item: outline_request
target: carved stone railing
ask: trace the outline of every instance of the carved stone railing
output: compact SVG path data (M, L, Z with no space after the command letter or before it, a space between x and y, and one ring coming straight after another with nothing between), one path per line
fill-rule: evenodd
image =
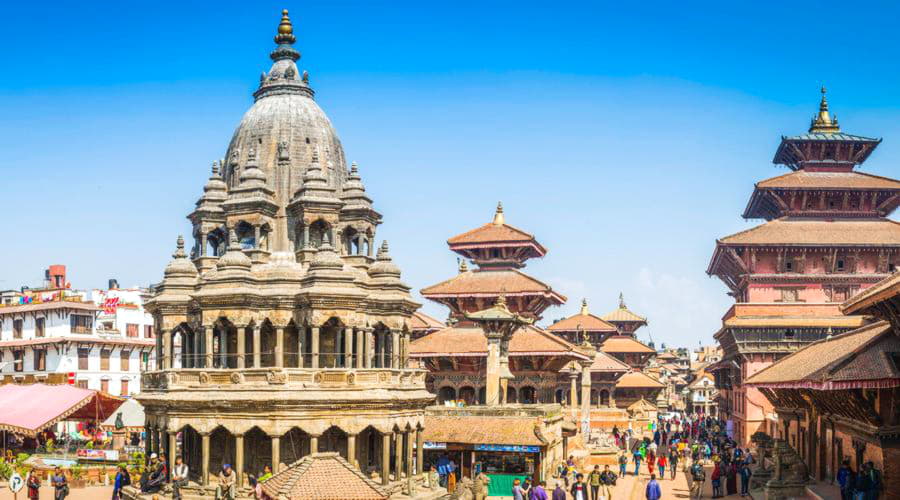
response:
M287 386L294 388L425 388L425 377L428 370L376 368L364 369L276 368L216 369L198 368L194 369L179 368L141 373L142 390L146 391L195 388L208 390L217 388L227 390L236 386L247 387Z

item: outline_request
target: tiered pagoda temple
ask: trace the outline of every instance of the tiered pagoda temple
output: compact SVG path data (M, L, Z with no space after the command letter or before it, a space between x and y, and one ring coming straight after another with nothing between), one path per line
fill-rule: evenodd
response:
M900 225L886 217L900 204L900 181L857 171L882 140L842 133L836 118L830 114L824 90L819 107L807 134L783 137L772 162L790 168L789 173L757 183L743 216L748 219L765 219L763 224L718 240L707 272L723 280L736 302L724 315L722 328L714 335L724 351L723 359L709 368L715 375L720 396L719 413L732 421L736 439L744 443L756 431L772 432L775 421L773 407L757 389L743 386L742 381L765 367L808 344L861 326L866 319L861 316L843 316L838 306L849 297L893 273L900 256Z
M653 377L641 372L656 352L636 339L635 333L638 328L647 324L646 319L629 310L620 294L619 307L614 311L601 317L591 314L585 298L579 313L555 322L546 330L572 342L589 342L599 353L590 369L592 381L591 406L626 408L643 398L655 405L659 394L665 386Z
M510 311L532 321L538 320L547 308L564 303L566 298L544 283L520 271L529 258L545 256L547 250L531 235L505 223L502 205L498 206L492 222L447 240L450 249L463 257L457 276L421 290L422 296L447 306L450 310L450 326L417 339L410 345L410 357L421 361L429 371L428 388L438 395L438 403L450 400L461 400L470 405L484 404L484 383L487 341L481 328L465 316L492 307L502 295ZM514 377L508 381L505 403L536 403L563 402L569 385L558 386L556 373L573 360L590 363L593 359L569 342L530 323L518 329L512 336L509 346L509 369ZM477 267L471 271L466 260L471 260Z
M146 308L154 315L158 334L157 356L162 368L142 374L142 393L137 397L146 410L148 452L168 451L168 457L183 456L191 471L191 484L183 490L189 498L212 497L214 477L224 464L232 464L237 474L240 499L248 497L247 474L259 474L267 464L275 471L319 452L335 452L366 475L375 474L385 496L409 488L422 466L424 408L435 401L425 387L426 371L407 368L411 316L417 309L384 242L374 258L374 233L381 220L364 188L356 164L348 168L340 141L328 118L314 100L307 73L299 71L292 24L285 10L276 36L271 69L261 75L253 104L236 129L221 165L217 163L189 220L193 223L193 250L188 254L180 237L173 257ZM335 481L326 475L320 481Z

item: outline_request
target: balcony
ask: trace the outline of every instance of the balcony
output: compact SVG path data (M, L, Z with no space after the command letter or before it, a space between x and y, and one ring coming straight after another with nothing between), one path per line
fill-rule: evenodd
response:
M250 388L255 389L286 387L294 390L299 389L425 389L425 377L428 370L412 369L371 368L347 369L309 368L287 368L270 367L237 369L225 368L180 368L146 372L141 375L142 391L162 391L174 389L225 390Z

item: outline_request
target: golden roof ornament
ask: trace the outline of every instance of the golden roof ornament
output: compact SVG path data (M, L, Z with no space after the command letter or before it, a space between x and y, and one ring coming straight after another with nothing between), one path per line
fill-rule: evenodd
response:
M583 298L581 308L580 314L583 315L588 315L589 313L588 306L586 298Z
M821 90L822 95L818 113L812 120L809 132L826 134L831 133L839 133L840 131L836 115L831 115L829 112L826 96L827 89L823 86Z
M492 223L495 225L501 225L505 224L505 220L503 211L502 202L498 202L496 210Z
M295 38L293 35L293 29L291 21L288 14L288 10L284 9L282 12L282 16L281 21L278 27L278 34L275 39L276 43L284 43L282 42L295 43Z
M619 309L626 309L626 306L624 301L624 297L622 292L620 292L619 297Z

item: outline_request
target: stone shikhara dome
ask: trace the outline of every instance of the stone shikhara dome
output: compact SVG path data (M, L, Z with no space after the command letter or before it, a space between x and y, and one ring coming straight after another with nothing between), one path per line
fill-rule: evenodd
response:
M273 63L269 71L261 74L259 87L254 93L255 103L245 114L234 132L225 157L222 175L229 188L239 186L241 171L245 168L251 155L255 154L258 166L270 181L269 185L275 190L275 201L283 207L301 186L303 176L316 152L329 185L335 188L339 197L348 175L346 162L340 141L329 119L314 100L314 91L309 85L308 74L299 70L297 64L301 54L293 46L296 40L290 20L285 10L275 40L277 47L270 55Z

